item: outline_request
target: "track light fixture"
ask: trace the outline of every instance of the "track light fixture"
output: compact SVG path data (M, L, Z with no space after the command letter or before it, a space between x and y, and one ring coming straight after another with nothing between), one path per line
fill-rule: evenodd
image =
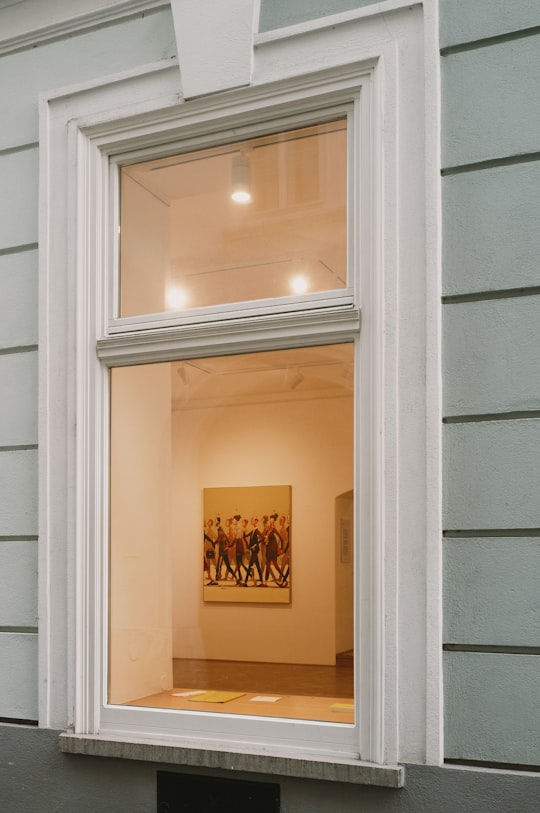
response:
M249 188L249 160L246 154L242 153L233 157L232 162L232 184L231 199L237 203L245 204L250 202L252 198Z

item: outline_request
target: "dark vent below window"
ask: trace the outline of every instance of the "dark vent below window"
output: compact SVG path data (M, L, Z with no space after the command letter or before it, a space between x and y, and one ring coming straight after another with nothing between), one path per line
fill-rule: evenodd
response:
M278 784L264 783L197 776L166 772L157 772L157 813L280 813L280 788Z

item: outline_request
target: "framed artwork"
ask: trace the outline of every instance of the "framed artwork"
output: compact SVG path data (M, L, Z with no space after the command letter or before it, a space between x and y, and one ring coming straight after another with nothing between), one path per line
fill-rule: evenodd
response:
M291 486L248 486L240 487L209 488L203 490L203 598L205 602L285 604L291 601Z

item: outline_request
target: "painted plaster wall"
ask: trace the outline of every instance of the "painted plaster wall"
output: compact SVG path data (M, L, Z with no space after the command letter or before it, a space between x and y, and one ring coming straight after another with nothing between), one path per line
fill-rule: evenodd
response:
M535 102L540 66L540 5L532 0L509 3L498 0L440 0L440 31L442 83L443 297L444 451L444 568L445 756L450 759L526 765L540 764L540 708L538 704L540 625L539 577L540 573L540 363L540 273L538 263L538 221L540 165L540 108Z
M292 25L309 20L370 5L376 4L377 0L261 0L260 9L259 30L262 32Z
M156 795L156 774L157 770L182 771L175 766L125 760L60 754L57 747L58 732L0 725L2 768L0 787L0 807L10 813L42 812L71 813L76 810L98 813L150 813L157 810ZM397 813L508 813L514 811L533 813L537 810L537 777L523 774L406 765L406 786L399 790L357 786L309 780L280 779L272 776L235 774L233 778L280 783L281 813ZM227 778L227 772L216 770L198 773Z
M37 507L38 441L37 433L38 281L37 275L39 146L38 141L38 98L40 92L108 75L140 65L172 57L175 53L174 35L169 9L164 8L75 35L44 42L36 48L0 52L0 102L4 111L0 132L0 541L0 578L2 582L0 609L0 718L37 720L37 562L38 546Z

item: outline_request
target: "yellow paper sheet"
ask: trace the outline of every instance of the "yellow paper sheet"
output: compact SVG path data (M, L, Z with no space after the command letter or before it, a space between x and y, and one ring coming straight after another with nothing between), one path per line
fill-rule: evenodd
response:
M353 711L354 709L354 703L335 703L331 705L331 709L334 711Z
M229 692L221 691L207 691L188 698L186 699L197 702L225 703L237 698L244 696L244 693Z

